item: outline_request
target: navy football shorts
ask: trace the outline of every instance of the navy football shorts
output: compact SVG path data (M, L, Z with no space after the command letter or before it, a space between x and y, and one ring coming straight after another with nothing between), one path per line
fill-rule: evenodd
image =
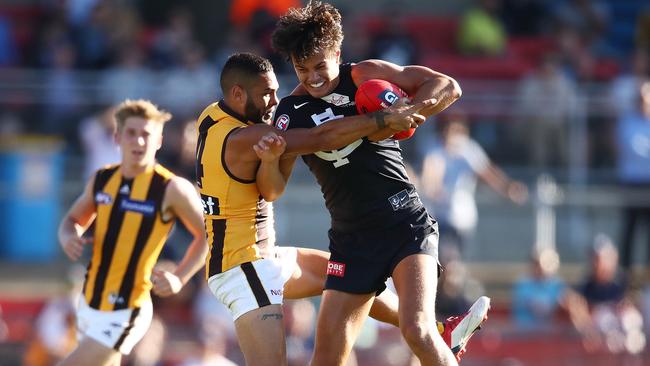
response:
M409 219L383 230L348 232L343 232L333 229L329 230L331 256L328 265L325 289L332 289L348 293L362 294L373 293L380 294L386 287L385 283L399 262L410 255L417 254L425 254L430 255L438 261L438 229L437 224L428 214L425 209L421 208ZM438 268L440 273L440 264Z

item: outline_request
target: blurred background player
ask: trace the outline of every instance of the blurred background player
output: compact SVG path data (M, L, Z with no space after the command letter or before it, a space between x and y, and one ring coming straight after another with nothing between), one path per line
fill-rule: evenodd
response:
M176 293L203 265L207 249L199 199L193 186L186 180L175 175L157 163L154 155L161 146L163 126L172 116L146 100L128 100L115 107L117 127L115 138L120 147L122 158L120 164L101 169L89 180L82 194L74 203L60 224L58 237L63 250L71 260L76 261L82 256L85 245L92 244L93 251L77 313L79 345L61 364L66 365L120 365L121 354L129 354L134 345L144 336L152 320L151 289L159 295L164 296ZM191 231L193 240L180 264L174 273L153 268L173 223L178 218ZM84 232L94 221L95 227L92 239L83 237Z
M635 255L635 238L639 232L642 232L645 225L645 245L646 257L642 264L646 268L650 262L650 206L644 198L644 193L650 186L650 80L646 80L636 87L636 108L624 114L619 118L616 128L616 141L618 149L617 164L618 181L627 187L628 193L624 210L621 240L621 264L626 271L631 269Z
M76 311L84 280L85 268L78 263L69 268L66 278L67 282L63 293L49 300L41 310L36 321L36 332L25 353L23 360L23 366L46 366L56 364L67 356L77 345L76 322Z
M439 222L441 245L452 245L462 251L475 230L478 219L478 212L475 200L475 192L478 179L502 196L519 205L524 204L527 199L527 187L520 182L512 179L490 160L481 146L470 137L467 117L461 112L457 111L442 118L436 122L437 140L429 149L424 158L420 180L420 189L423 194L425 204Z

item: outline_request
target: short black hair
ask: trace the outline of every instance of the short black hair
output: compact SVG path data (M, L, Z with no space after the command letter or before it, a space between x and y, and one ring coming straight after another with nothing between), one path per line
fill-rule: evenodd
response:
M301 61L321 51L332 51L340 49L343 39L343 34L341 22L342 18L340 13L333 5L316 1L311 1L303 8L292 8L280 18L272 35L272 45L275 51L279 53L290 61L293 57L297 60Z
M273 67L270 61L263 57L250 53L242 52L244 53L235 53L228 58L222 70L220 80L220 85L223 93L225 94L233 85L238 84L248 87L252 77L256 77L264 73L273 72Z

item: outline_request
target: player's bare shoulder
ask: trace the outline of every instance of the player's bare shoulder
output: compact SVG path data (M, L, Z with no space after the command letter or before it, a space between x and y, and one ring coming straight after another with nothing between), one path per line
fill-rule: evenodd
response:
M200 207L200 201L197 189L190 181L182 177L174 175L170 179L166 187L164 198L162 206L163 219L167 221L178 214L179 208L184 207L193 206Z

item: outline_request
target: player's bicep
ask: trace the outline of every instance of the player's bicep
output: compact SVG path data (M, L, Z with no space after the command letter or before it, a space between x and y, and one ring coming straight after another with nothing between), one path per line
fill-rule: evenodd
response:
M203 236L204 231L203 212L200 196L193 185L188 181L179 177L174 177L169 183L166 190L163 206L164 208L164 214L172 215L178 218L194 236Z
M438 78L442 78L451 79L451 78L441 73L434 71L427 67L416 65L402 66L382 60L367 60L355 65L352 74L355 84L359 85L367 80L374 79L380 79L385 80L397 85L409 95L414 97L421 85L430 80Z

